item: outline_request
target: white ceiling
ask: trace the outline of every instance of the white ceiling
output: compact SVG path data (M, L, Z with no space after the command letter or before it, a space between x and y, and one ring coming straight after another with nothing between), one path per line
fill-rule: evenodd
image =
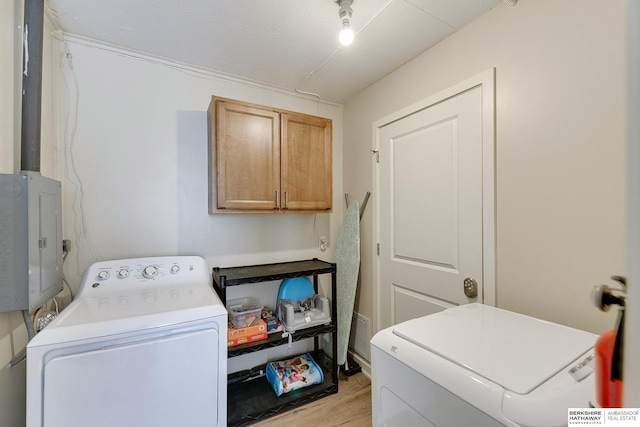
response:
M118 0L98 1L76 0L47 0L46 4L50 14L64 32L140 52L289 90L297 90L314 93L324 99L343 102L453 33L472 20L499 4L502 0L354 0L352 26L356 35L352 46L341 47L338 41L339 26L338 7L334 0Z

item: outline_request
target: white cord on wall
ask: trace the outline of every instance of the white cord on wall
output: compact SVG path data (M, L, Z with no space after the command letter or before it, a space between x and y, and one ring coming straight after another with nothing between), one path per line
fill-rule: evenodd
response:
M73 229L75 234L76 244L75 258L76 262L76 271L79 277L82 275L80 263L80 242L84 240L95 260L98 261L99 259L92 245L87 232L84 208L84 190L82 181L77 171L74 153L74 148L76 141L76 135L78 120L79 90L77 79L73 70L72 55L66 42L63 42L65 46L65 50L61 57L60 69L64 84L67 91L68 101L66 112L65 135L65 152L71 166L65 168L66 172L67 181L72 184L75 188L71 209L73 217ZM65 72L64 64L66 63L68 67L68 72ZM75 210L78 205L79 213ZM73 80L70 81L68 73Z

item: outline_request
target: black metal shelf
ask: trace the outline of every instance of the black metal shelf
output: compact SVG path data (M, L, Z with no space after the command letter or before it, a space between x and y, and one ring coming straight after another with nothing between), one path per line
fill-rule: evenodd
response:
M245 284L264 282L297 277L312 276L315 278L320 274L335 273L336 265L314 258L315 259L290 262L224 268L216 267L212 270L213 283L216 290L223 300L226 301L225 295L227 287ZM314 281L314 286L318 285Z
M337 355L337 305L335 300L336 290L336 264L326 262L315 258L310 260L226 268L214 267L212 273L214 289L226 305L226 287L279 280L297 277L313 276L314 291L318 293L318 274L331 274L331 323L299 330L290 335L293 341L314 337L314 358L323 369L324 383L303 388L277 397L270 385L263 377L240 383L228 385L228 425L236 427L248 425L263 419L294 408L325 396L338 392L338 365L335 357L327 363L325 354L319 349L319 336L328 333L332 335L332 354ZM290 338L282 336L282 331L272 334L264 340L229 348L228 357L234 357L286 344Z
M243 383L232 384L228 388L228 426L237 427L249 425L264 419L295 408L299 406L338 392L338 384L337 377L323 367L319 360L323 357L322 354L314 353L314 358L323 371L324 377L323 383L310 386L287 393L277 397L271 386L263 376Z
M228 351L228 356L233 357L266 349L283 345L288 343L288 337L282 337L284 331L270 334L267 339L250 343L244 344L238 346L230 347ZM308 338L315 337L322 334L335 332L336 328L334 324L328 324L299 330L291 334L293 342Z

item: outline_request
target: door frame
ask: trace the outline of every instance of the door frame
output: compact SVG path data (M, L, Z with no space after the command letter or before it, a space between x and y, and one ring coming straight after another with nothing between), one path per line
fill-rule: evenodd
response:
M461 93L477 87L482 87L482 179L483 199L482 203L483 265L483 288L482 303L492 306L496 306L496 248L496 218L495 195L496 191L495 152L495 68L491 68L457 84L391 114L375 121L372 125L372 153L379 153L381 128L393 122L453 97ZM380 267L381 261L379 255L374 255L373 278L374 291L373 296L373 306L375 318L375 333L381 329L380 311L382 302L388 302L387 298L381 298ZM373 225L372 254L378 254L377 246L380 241L380 197L375 197L376 201L373 213ZM373 161L372 181L373 194L379 194L379 163Z

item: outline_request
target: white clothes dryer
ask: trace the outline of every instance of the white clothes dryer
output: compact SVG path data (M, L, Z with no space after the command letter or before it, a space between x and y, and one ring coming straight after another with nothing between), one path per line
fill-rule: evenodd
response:
M595 396L595 384L593 370L593 349L597 335L481 304L469 304L448 309L438 313L401 323L379 332L371 340L373 426L448 426L452 427L519 426L551 427L567 425L568 408L588 408Z
M227 346L227 311L211 287L211 275L203 258L192 256L174 256L116 260L95 263L85 271L76 299L27 344L27 427L125 427L226 426Z

